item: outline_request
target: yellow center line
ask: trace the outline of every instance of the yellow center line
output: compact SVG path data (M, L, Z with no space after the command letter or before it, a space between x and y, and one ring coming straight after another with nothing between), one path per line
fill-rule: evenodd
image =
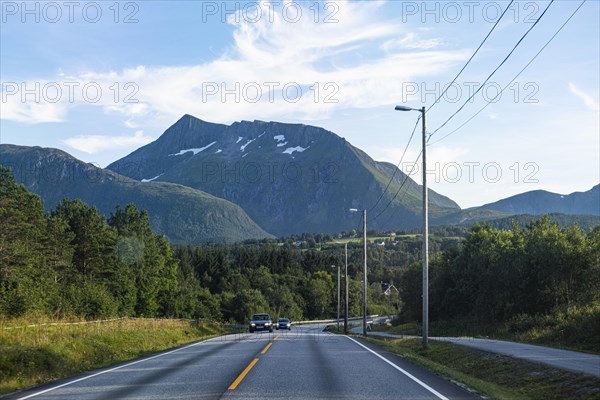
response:
M274 339L272 340L276 341L279 337L281 335L276 335Z
M274 342L269 342L271 343L268 343L266 347L262 350L261 354L265 354L269 348L270 348L273 343Z
M229 387L228 390L233 390L237 388L237 387L242 381L245 377L259 360L258 358L255 358L246 368L236 379Z

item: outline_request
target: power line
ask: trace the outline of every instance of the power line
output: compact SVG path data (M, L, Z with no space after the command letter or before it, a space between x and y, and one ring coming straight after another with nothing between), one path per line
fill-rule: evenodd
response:
M554 0L551 1L540 16L533 24L518 41L501 63L495 68L492 72L480 86L465 102L462 106L447 119L443 124L433 131L427 140L428 143L432 136L441 129L460 112L485 85L491 78L504 64L531 31L538 23L546 13L549 8L553 4Z
M436 99L427 111L434 107L437 102L442 98L447 91L466 68L483 46L511 6L514 0L511 0L491 29L465 64L440 95ZM371 207L372 211L378 205L387 191L396 174L399 169L406 152L415 132L421 117L419 116L416 122L410 137L399 162L393 174L381 195L379 197L373 207ZM382 211L378 213L375 217L370 220L370 222L374 222L377 218L383 214L396 198L404 186L408 178L407 174L395 195ZM416 163L422 154L422 151L417 158Z
M439 96L429 108L429 111L438 102L470 63L478 52L482 47L495 29L514 1L515 0L511 0L491 29L463 67ZM409 145L413 137L421 117L419 116L416 122L410 137L399 162L392 176L388 182L384 190L370 210L374 210L380 202L390 186L398 171L403 160ZM397 196L407 180L408 174L401 184L399 189L391 200L381 212L376 215L377 216L370 221L372 222L382 215L394 200ZM420 154L415 163L420 158Z
M584 4L588 0L583 0L580 4L568 18L553 35L544 45L533 57L504 88L501 89L498 94L476 113L467 120L461 125L449 133L439 139L435 141L430 144L431 145L435 144L445 139L459 130L465 126L491 104L525 71L542 52L562 30L567 24L574 16Z
M379 197L376 202L373 206L368 209L371 210L375 210L375 208L379 203L387 191L389 187L396 175L400 167L405 155L414 135L419 122L421 117L421 114L417 119L414 127L405 148L399 161L389 181L384 190Z
M387 204L384 209L369 221L372 223L376 220L386 211L396 198L408 180L410 175L406 174L405 173L405 177L401 184L399 188L393 197ZM417 158L414 163L415 164L417 163L420 158L422 154L422 150L417 157Z
M510 7L515 0L511 0L507 7L502 13L491 29L480 44L472 55L466 63L458 73L453 79L450 84L448 84L441 94L437 98L433 103L426 111L430 111L436 104L445 94L452 85L461 74L466 68L484 44L495 29L498 24Z

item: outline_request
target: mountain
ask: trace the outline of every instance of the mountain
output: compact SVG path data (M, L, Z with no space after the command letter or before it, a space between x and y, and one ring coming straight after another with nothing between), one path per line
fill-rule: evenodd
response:
M230 242L270 236L249 218L243 210L236 205L198 190L167 182L140 182L81 161L60 150L37 147L27 147L3 144L0 147L0 164L11 168L16 180L28 189L41 197L47 210L53 208L63 197L78 198L98 208L101 213L108 215L115 210L117 204L124 206L129 203L135 203L137 207L148 211L151 225L155 232L165 234L173 243Z
M266 231L279 235L307 232L338 232L360 227L359 218L349 212L350 207L368 211L369 229L408 228L419 226L421 222L421 187L408 178L399 196L395 195L406 176L392 164L374 161L365 153L330 131L309 125L256 121L243 121L227 125L206 122L186 114L156 140L106 167L133 179L176 183L201 190L239 205ZM433 217L460 211L459 206L448 198L430 190L430 211ZM396 176L376 208L372 209L394 172ZM385 209L385 214L376 216Z
M548 214L543 214L556 223L562 228L571 227L569 226L577 225L582 229L587 231L600 225L600 216L588 215L572 215L556 213L552 213ZM489 221L485 221L492 227L498 229L511 229L514 224L524 227L530 224L534 221L538 220L543 217L539 215L533 215L523 214L521 215L514 215L507 217L500 218Z
M538 215L552 213L557 213L577 215L591 215L600 216L600 185L598 185L585 192L577 192L567 195L563 195L541 190L530 191L503 199L477 208L481 210L493 210L513 214L525 214Z

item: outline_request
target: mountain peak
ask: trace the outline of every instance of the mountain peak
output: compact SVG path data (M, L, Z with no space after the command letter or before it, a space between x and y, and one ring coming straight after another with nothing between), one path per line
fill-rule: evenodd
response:
M382 228L384 222L393 222L398 228L418 226L420 219L420 187L411 179L403 189L407 193L399 202L394 195L402 183L403 172L394 173L395 166L378 163L334 133L323 128L304 124L242 120L228 125L208 123L186 114L156 141L112 164L108 168L140 181L161 181L177 183L204 191L239 205L265 230L278 235L307 232L336 232L354 228L355 218L346 211L350 208L359 208L374 204L381 194L391 206L385 211L391 221L381 218L373 228ZM430 191L432 210L459 210L458 205L449 199ZM382 193L392 175L396 176L387 192ZM134 169L126 170L133 165Z

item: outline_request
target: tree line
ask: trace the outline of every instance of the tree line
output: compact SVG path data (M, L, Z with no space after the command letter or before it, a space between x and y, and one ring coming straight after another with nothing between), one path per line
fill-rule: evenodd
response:
M97 209L79 200L64 199L52 210L45 212L41 199L15 182L9 170L0 166L0 318L39 315L55 318L75 317L91 319L118 316L191 318L244 323L253 312L269 312L275 317L288 317L293 320L334 317L337 309L337 269L331 266L344 266L344 247L331 243L313 248L297 247L296 239L308 240L310 236L232 244L172 246L164 236L155 234L150 227L148 213L131 205L119 206L107 217L100 215ZM484 321L504 321L520 315L537 315L559 308L600 302L600 227L585 231L577 226L562 227L548 218L541 218L524 228L498 229L485 224L470 228L462 240L432 235L430 271L430 315L432 320L447 320L466 317ZM389 300L394 311L401 302L401 317L407 321L419 320L421 311L421 238L409 235L384 245L368 244L368 313L386 314ZM362 314L362 242L349 242L348 248L349 311L354 316ZM388 299L383 292L381 283L391 283L400 289L400 299L395 294ZM319 235L320 243L332 238Z
M342 261L342 249L308 250L297 248L292 242L281 244L273 242L172 247L165 237L151 231L148 212L138 210L132 203L124 207L117 206L108 218L101 216L96 208L76 199L63 199L53 210L45 212L41 199L16 182L9 169L0 168L0 317L17 317L27 315L41 315L55 318L76 317L91 319L118 316L195 318L245 323L252 312L266 312L295 319L332 317L337 306L335 270L330 267ZM350 309L353 314L360 314L361 307L360 244L354 250L351 245ZM388 260L382 251L375 263L372 281L393 279L391 269L382 267ZM381 290L373 290L371 301L374 307L382 307L386 300L380 297Z
M485 322L496 322L507 321L522 315L541 315L576 306L586 306L600 302L600 226L585 231L576 225L561 228L558 223L546 216L533 221L523 228L516 224L510 229L498 229L486 224L473 226L459 246L447 249L437 254L430 262L430 317L434 320L448 320L464 318ZM416 262L402 274L401 285L404 307L404 318L419 321L421 305L421 266Z

